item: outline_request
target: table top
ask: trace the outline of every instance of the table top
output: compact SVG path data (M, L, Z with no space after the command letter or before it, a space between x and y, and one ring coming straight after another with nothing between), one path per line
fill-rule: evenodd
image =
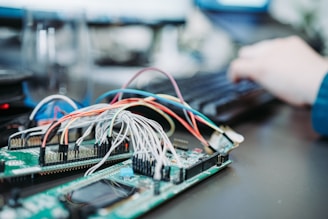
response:
M326 206L328 199L328 176L327 172L328 162L328 140L321 137L314 132L311 125L311 114L310 109L299 109L280 103L273 103L255 116L249 117L232 128L244 135L245 141L235 150L231 152L231 158L233 162L228 168L204 181L146 215L147 218L230 218L328 218L328 210Z
M279 102L275 102L253 115L248 117L233 125L234 129L245 136L245 141L238 148L231 152L230 156L233 162L229 167L203 181L146 214L142 218L232 218L236 219L243 218L328 218L328 210L326 206L328 199L328 174L326 174L328 165L328 140L321 137L312 130L310 109L295 108ZM73 179L83 173L73 175L69 174L60 178L51 175L46 181L36 181L28 183L22 182L22 193L23 197ZM0 188L0 194L6 195L12 186L10 183L4 183Z

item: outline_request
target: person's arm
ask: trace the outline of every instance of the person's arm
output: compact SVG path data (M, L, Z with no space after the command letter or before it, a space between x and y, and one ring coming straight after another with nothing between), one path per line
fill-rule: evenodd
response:
M230 78L234 81L245 79L250 79L260 84L277 97L293 105L312 105L312 116L313 128L320 134L328 136L328 60L322 57L309 47L304 41L297 37L290 37L286 38L264 41L251 46L246 46L240 50L238 58L231 63L229 74Z
M326 74L323 80L321 85L316 99L313 105L312 110L312 124L315 131L323 135L328 136L328 74Z
M242 48L239 52L239 56L231 63L229 75L233 81L237 81L241 79L250 79L256 81L269 91L281 99L289 103L296 105L312 105L316 97L322 80L328 69L328 61L319 55L302 40L298 37L290 37L264 41Z

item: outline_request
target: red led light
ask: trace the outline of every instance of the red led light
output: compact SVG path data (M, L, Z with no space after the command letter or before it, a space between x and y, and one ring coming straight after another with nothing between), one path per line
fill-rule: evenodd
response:
M3 103L5 104L0 104L0 110L5 110L9 109L10 105L7 103Z

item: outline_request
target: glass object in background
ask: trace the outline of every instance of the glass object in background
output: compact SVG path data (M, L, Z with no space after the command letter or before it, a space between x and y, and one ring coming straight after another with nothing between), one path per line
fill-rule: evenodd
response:
M90 104L92 93L92 81L90 75L90 66L91 68L89 46L90 45L87 26L83 12L69 11L64 11L54 12L48 11L26 10L24 18L22 54L23 54L23 67L24 71L32 72L33 78L24 85L26 97L26 104L30 106L34 106L42 99L47 96L54 94L60 94L65 95L75 100L85 106Z

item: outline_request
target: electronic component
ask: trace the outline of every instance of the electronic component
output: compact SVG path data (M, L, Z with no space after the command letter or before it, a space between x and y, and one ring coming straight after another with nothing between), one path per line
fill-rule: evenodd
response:
M33 176L36 174L43 175L56 173L64 171L72 171L78 169L85 169L101 161L103 157L97 156L97 148L95 148L93 141L89 141L80 146L78 151L74 151L74 145L70 144L69 146L61 145L55 145L47 147L44 154L40 156L40 148L32 148L16 150L9 150L5 147L0 149L0 179L4 179L15 178L25 176ZM114 153L106 159L106 163L115 163L129 158L132 154L129 145L123 142ZM44 157L44 165L39 165L40 157ZM66 156L62 152L67 150L68 150Z
M22 219L34 217L35 218L59 218L63 219L88 218L136 218L166 201L199 182L213 175L229 165L232 161L228 158L223 162L219 161L220 154L218 153L212 155L196 152L192 150L178 150L176 152L178 157L182 157L183 168L179 168L175 163L175 158L168 153L171 168L169 181L160 180L155 180L151 177L143 174L136 173L132 171L133 162L131 158L119 163L96 172L90 175L83 177L48 190L19 200L19 205L14 207L6 203L0 211L0 218L6 218L7 215ZM180 178L180 183L174 183L179 180Z
M44 132L43 128L39 127L36 127L29 129L22 132L18 132L11 135L8 140L8 149L12 150L29 148L38 147L42 144L42 141L44 136ZM69 130L68 134L68 138L69 142L74 142L81 137L82 137L82 135L86 130L86 128L81 128L74 129L76 128L74 128ZM62 133L60 130L58 133L59 126L56 126L56 129L51 132L52 136L49 137L46 142L46 145L52 145L59 144ZM94 132L93 130L90 134L84 137L85 140L89 140L94 139Z
M126 168L121 168L120 171L120 177L123 179L130 179L134 176L134 172L132 168L128 167Z
M70 212L70 217L74 219L82 219L87 218L90 214L94 214L98 209L106 207L107 208L112 205L121 201L128 198L134 194L137 190L134 186L130 186L125 184L107 179L100 179L100 180L87 185L69 192L69 193L63 195L61 199L67 208Z
M148 93L138 90L124 89L111 91L101 96L97 99L116 94L110 104L104 104L100 103L77 110L58 119L54 119L50 124L31 128L15 133L10 137L8 147L0 150L0 179L4 179L27 175L55 173L64 170L89 167L82 177L49 190L23 199L14 198L14 204L6 203L0 211L0 218L73 218L134 218L139 216L200 181L216 173L230 164L229 153L241 143L237 135L230 131L226 133L202 114L192 109L183 99L173 78L166 74L171 80L177 92L178 98L164 94L158 95ZM178 139L172 144L170 137L175 135L175 126L174 121L178 121L192 135L200 142L196 145L191 146L188 141ZM165 132L161 123L126 109L140 106L149 108L163 117L169 126ZM202 123L215 131L216 137L209 142L200 132L198 123ZM184 119L165 106L160 103L162 100L181 108L185 113ZM122 98L121 93L125 91L148 96L144 98ZM116 164L96 172L96 170L106 162L116 162ZM146 70L142 70L136 74L137 76Z
M148 176L153 177L155 173L155 169L156 161L154 158L141 157L137 156L133 156L132 159L132 165L134 172ZM161 166L161 179L167 181L171 180L170 179L170 166Z
M184 140L180 139L174 138L173 142L173 146L176 148L183 150L188 150L188 142Z
M232 143L236 142L238 146L238 144L243 142L244 141L244 137L241 135L237 133L228 126L221 126L220 128L225 131L222 133L215 131L211 136L209 140L210 148L214 151L218 151L222 154L227 154L232 150L235 148L235 144Z
M213 166L218 164L219 162L218 163L220 153L218 152L217 152L212 155L207 157L201 158L200 158L198 162L187 168L185 170L184 177L185 175L185 180L187 180L200 173L207 170L208 169Z

